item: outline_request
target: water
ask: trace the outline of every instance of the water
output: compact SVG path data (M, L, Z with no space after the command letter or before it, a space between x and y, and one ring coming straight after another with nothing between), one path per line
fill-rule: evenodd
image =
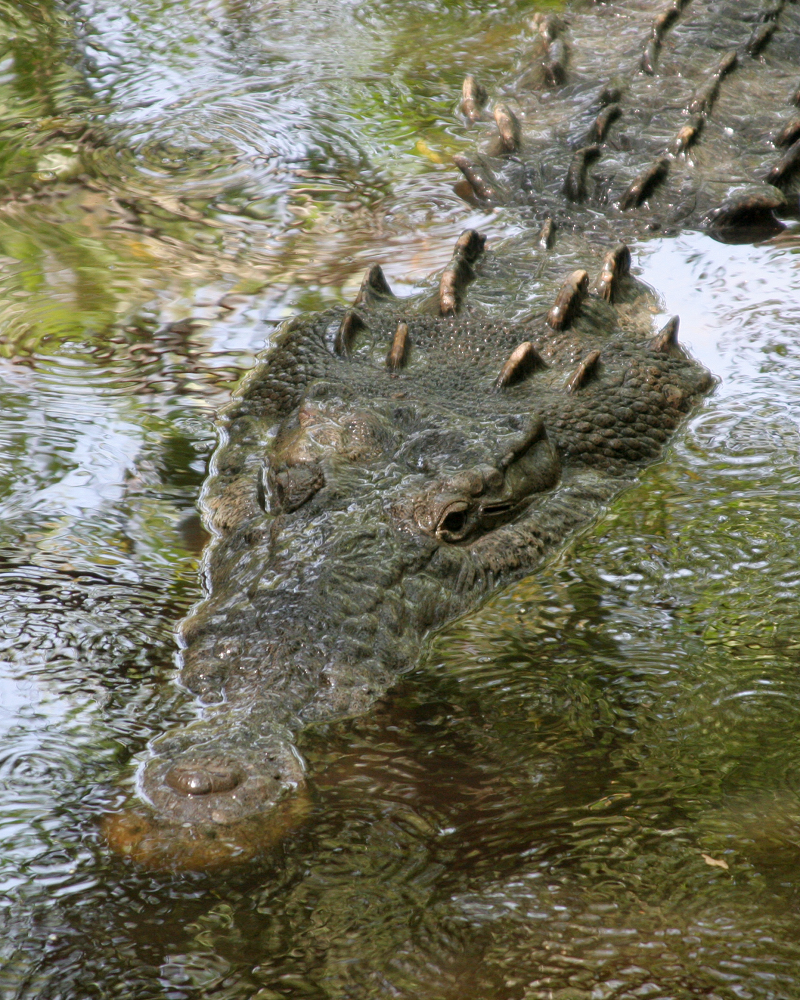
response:
M45 3L1 4L0 85L4 107L0 232L0 594L0 997L60 1000L95 997L270 1000L281 997L548 998L789 998L800 993L800 826L798 548L800 543L798 234L760 246L726 246L694 233L633 247L639 273L662 293L664 314L681 313L683 339L722 382L654 468L551 564L435 639L428 658L375 715L322 727L302 743L313 777L314 809L308 823L269 857L223 874L150 874L108 855L97 819L122 798L128 761L156 735L197 711L172 684L175 624L200 595L196 571L204 536L193 507L214 442L213 412L285 314L349 297L367 265L379 259L399 292L427 287L465 225L480 225L496 244L520 233L519 215L470 209L454 194L450 154L471 142L453 108L466 69L493 83L509 71L531 3L491 4L87 0L62 8Z

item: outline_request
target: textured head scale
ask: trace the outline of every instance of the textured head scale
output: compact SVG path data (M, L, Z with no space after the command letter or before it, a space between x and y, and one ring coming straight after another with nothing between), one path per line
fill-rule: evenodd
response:
M396 299L379 267L369 269L355 305L291 321L243 384L224 416L223 436L202 501L215 536L204 562L209 595L185 624L182 682L209 704L205 720L180 734L159 739L140 774L140 790L157 817L152 823L138 815L135 836L123 822L110 837L119 847L153 864L212 863L211 840L222 860L249 855L276 836L276 824L253 819L287 809L305 780L292 735L311 723L367 710L418 657L425 634L481 601L493 585L532 570L573 528L589 519L663 443L711 378L677 347L675 322L653 339L650 294L629 274L630 256L625 246L608 251L594 287L585 270L574 271L543 306L519 323L500 323L460 305L486 241L471 230L459 239L434 301Z

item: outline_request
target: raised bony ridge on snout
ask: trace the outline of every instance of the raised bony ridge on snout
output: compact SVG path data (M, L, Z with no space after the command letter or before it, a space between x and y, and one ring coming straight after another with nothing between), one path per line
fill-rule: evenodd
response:
M597 281L592 285L585 270L547 276L547 296L520 322L495 321L464 302L465 283L478 276L483 236L469 232L460 237L455 253L436 300L396 298L377 268L371 268L355 305L292 320L243 383L222 418L222 435L201 500L213 538L202 564L208 595L183 625L181 683L203 700L205 717L183 731L156 739L138 773L139 804L106 820L107 837L116 850L152 867L200 867L251 857L280 839L308 814L306 774L294 743L306 727L366 712L420 656L427 634L483 601L493 587L529 572L574 529L594 516L645 462L655 460L670 432L711 383L708 374L684 355L673 334L652 338L652 296L630 273L627 247L584 249ZM402 330L402 365L386 363ZM347 322L346 350L340 333Z

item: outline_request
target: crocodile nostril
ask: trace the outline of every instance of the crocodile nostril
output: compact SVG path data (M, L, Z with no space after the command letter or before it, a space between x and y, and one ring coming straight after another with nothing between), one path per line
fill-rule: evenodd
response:
M173 789L185 795L197 796L230 791L240 785L245 775L238 766L212 761L195 761L176 764L165 776L166 783Z

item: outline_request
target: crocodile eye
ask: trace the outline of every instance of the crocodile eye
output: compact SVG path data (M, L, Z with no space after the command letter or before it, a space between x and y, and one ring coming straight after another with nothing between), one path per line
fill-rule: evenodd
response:
M445 508L436 527L436 535L440 538L447 541L457 541L461 539L469 527L469 505L463 501L455 501Z
M458 510L447 513L440 523L439 530L455 534L459 533L466 525L467 516L465 510Z

